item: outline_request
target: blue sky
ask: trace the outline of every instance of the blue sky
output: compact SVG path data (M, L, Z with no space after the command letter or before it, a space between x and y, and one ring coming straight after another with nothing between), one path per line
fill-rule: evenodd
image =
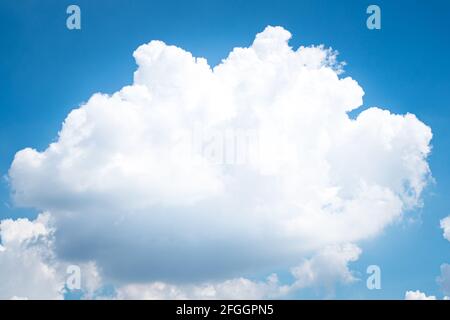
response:
M419 289L433 295L442 296L435 280L441 264L450 261L450 245L442 236L439 220L450 214L450 173L448 169L450 134L450 62L447 55L450 50L450 3L444 0L422 1L333 1L329 0L275 1L137 1L90 1L76 0L82 11L82 30L69 31L65 24L67 7L72 1L51 0L43 1L1 1L0 6L0 32L2 44L0 54L0 173L6 175L16 152L30 146L42 151L55 139L63 121L69 112L96 92L112 93L131 82L136 65L131 53L141 44L157 39L190 51L193 55L207 58L210 65L217 65L233 47L250 45L255 35L269 25L281 25L294 35L289 44L295 48L301 45L324 44L339 51L339 60L347 62L344 73L358 81L365 92L363 109L370 106L380 106L398 114L413 113L433 130L432 151L429 162L434 180L423 193L423 207L414 211L403 222L390 226L374 239L364 240L359 246L364 250L359 260L351 265L358 272L362 280L350 286L338 286L336 298L402 298L406 290ZM0 188L0 218L36 217L37 213L33 208L17 208L11 203L9 185L5 179ZM382 269L382 290L367 291L365 284L365 267L377 263ZM382 30L366 29L366 7L374 2L382 9ZM311 289L300 293L293 298L315 298L317 294Z

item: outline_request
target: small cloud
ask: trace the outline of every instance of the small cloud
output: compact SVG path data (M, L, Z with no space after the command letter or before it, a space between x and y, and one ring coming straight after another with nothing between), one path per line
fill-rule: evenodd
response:
M407 291L405 294L405 300L436 300L436 297L434 296L428 296L424 293L417 290L415 291Z

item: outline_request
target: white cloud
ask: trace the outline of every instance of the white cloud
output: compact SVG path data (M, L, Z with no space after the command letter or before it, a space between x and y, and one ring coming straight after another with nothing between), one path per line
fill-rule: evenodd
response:
M450 290L450 264L445 263L440 266L441 275L436 279L444 295L443 300L449 300ZM405 295L405 299L412 300L436 300L436 296L427 296L423 293L417 290L418 291L407 291Z
M93 299L97 297L100 293L98 292L105 284L101 276L101 272L94 261L90 261L79 265L81 273L81 289L83 292L82 299Z
M117 298L122 299L140 299L144 300L161 299L255 299L278 298L289 292L289 286L279 286L277 275L271 275L267 280L258 282L243 278L238 278L216 283L205 283L197 285L172 285L161 282L157 282L146 284L128 284L117 289Z
M440 221L440 225L443 230L444 233L443 234L444 238L450 241L450 216L448 216Z
M0 236L1 242L0 249L0 299L58 299L62 298L64 280L60 276L54 262L54 256L51 248L52 244L51 235L53 231L49 225L49 214L40 214L34 222L27 219L10 220L10 219L0 221Z
M439 277L438 276L437 281L440 286L442 291L445 295L444 300L448 300L450 295L450 264L445 263L441 265L440 269L441 273ZM450 216L448 216L440 221L440 225L443 230L443 234L444 238L450 241Z
M117 289L117 298L122 299L271 299L282 298L301 289L313 287L318 288L323 287L327 290L327 294L331 293L335 285L339 282L347 284L357 280L349 269L347 264L357 260L361 252L359 248L350 244L340 246L333 246L325 248L309 259L305 259L301 264L291 270L294 281L290 284L280 284L277 274L272 274L264 281L253 281L242 277L214 283L204 283L196 285L172 285L161 282L142 284L128 284Z
M443 300L449 300L450 290L450 264L445 263L440 266L441 275L436 278L437 282L441 288L441 291L444 293ZM405 299L412 300L436 300L436 296L427 296L423 293L417 290L418 291L407 291L405 295Z
M295 266L305 256L319 252L319 256L297 270L300 282L324 275L313 268L324 266L324 261L335 256L320 258L322 248L355 242L375 236L388 225L400 219L406 210L421 205L420 196L430 174L426 159L430 150L431 130L413 115L395 115L379 108L368 108L353 120L346 113L362 105L363 89L351 77L341 77L342 65L336 62L336 52L322 47L304 47L294 50L288 45L289 32L280 27L267 27L248 48L236 48L217 67L211 68L205 59L195 57L181 49L156 40L141 46L133 53L138 65L133 84L111 95L96 94L68 115L56 140L44 152L28 148L17 153L8 173L16 204L51 212L55 225L56 252L63 260L94 261L106 278L122 283L218 283L238 278L250 270L256 273L274 268ZM224 149L218 136L230 128L257 132L257 161L238 165L215 164ZM348 282L353 278L344 264L357 258L359 251L350 246L337 261L342 282ZM237 146L232 144L223 156L235 159ZM200 127L203 133L192 143L193 129ZM148 295L160 291L157 284Z
M24 297L20 297L14 296L9 300L28 300L28 298Z
M295 288L302 288L312 286L321 286L329 290L333 289L336 282L349 283L353 282L357 280L348 267L348 264L357 260L362 251L359 248L351 244L340 246L334 246L328 247L322 250L310 259L306 260L298 266L292 269L292 273L296 280L293 286Z
M436 300L436 297L434 296L428 296L424 293L417 290L415 291L407 291L405 294L405 300Z
M437 279L437 281L440 286L442 291L445 295L450 296L450 264L445 263L441 265L440 270L441 270L441 274Z
M81 265L81 275L83 294L84 299L114 298L123 299L259 299L282 298L301 289L312 287L323 287L331 291L337 282L348 283L356 280L348 268L348 262L356 261L361 251L353 245L344 245L325 248L309 259L305 259L301 264L291 270L294 280L292 284L280 284L277 274L272 274L264 281L255 281L241 277L218 282L205 282L198 284L184 284L178 285L161 282L145 283L128 283L117 288L115 295L111 296L103 296L97 291L103 284L99 272L95 264L91 262ZM49 224L49 214L42 214L34 222L26 219L12 220L3 220L0 225L4 247L0 257L1 266L0 272L8 276L9 282L3 282L0 298L21 299L63 299L64 288L66 277L65 271L67 264L55 259L52 246L53 232ZM9 273L13 270L18 270L13 278Z
M34 220L22 218L17 220L7 219L0 221L0 299L62 299L67 289L65 285L68 274L66 270L68 263L58 259L54 251L54 229L51 217L48 213L42 213ZM81 274L81 288L83 298L93 298L96 292L103 284L95 262L79 263Z

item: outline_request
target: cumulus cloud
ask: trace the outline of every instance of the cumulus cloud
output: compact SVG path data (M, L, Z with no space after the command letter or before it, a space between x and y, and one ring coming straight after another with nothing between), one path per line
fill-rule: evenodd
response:
M118 288L116 293L118 299L139 299L143 300L158 299L252 299L257 299L278 298L288 293L290 288L287 286L280 286L277 276L274 274L268 277L266 281L254 281L244 278L238 278L216 283L205 283L198 285L172 285L161 282L157 282L146 284L128 284L122 287Z
M292 48L287 44L292 34L280 27L267 27L248 48L235 48L218 66L210 67L205 59L195 57L183 49L157 41L142 45L133 53L138 66L132 84L111 95L97 93L67 116L56 140L43 151L27 148L17 153L9 171L9 179L15 204L50 212L54 220L56 253L63 260L94 261L104 276L118 283L153 283L147 290L149 296L180 294L167 283L185 286L211 282L224 284L213 287L215 292L233 292L230 287L244 285L251 292L273 287L273 282L248 282L240 278L242 274L268 272L277 268L291 268L310 255L318 255L293 270L298 286L308 285L318 278L337 278L347 283L353 279L345 264L358 258L360 251L354 245L342 245L374 237L388 225L401 219L405 211L421 205L420 195L431 173L426 160L430 150L431 130L412 114L396 115L380 108L368 108L353 119L347 113L362 106L363 89L350 77L344 77L336 52L323 46ZM124 285L121 294L131 296L136 288ZM336 262L337 270L326 266L328 260Z
M450 216L448 216L440 221L440 225L443 230L444 233L443 234L444 238L450 241Z
M51 234L53 231L49 225L49 214L40 214L36 220L21 219L15 220L7 219L0 222L0 294L0 299L62 299L64 281L60 274L55 266L55 259L52 249L52 243Z
M328 290L331 290L336 282L340 282L346 284L356 281L357 279L349 269L348 264L357 260L361 253L361 249L354 245L350 244L339 246L331 246L324 249L319 252L313 257L304 261L303 263L291 270L296 280L292 287L297 288L302 288L312 286L324 287Z
M436 297L434 296L428 296L424 293L417 290L415 291L407 291L405 294L405 300L436 300Z
M54 228L50 214L42 213L34 220L22 218L17 220L7 219L0 221L0 299L24 300L29 299L62 299L67 291L66 282L68 276L66 272L68 264L59 260L54 251ZM79 289L83 298L93 298L96 292L103 284L97 267L93 261L78 264L81 271L81 285Z

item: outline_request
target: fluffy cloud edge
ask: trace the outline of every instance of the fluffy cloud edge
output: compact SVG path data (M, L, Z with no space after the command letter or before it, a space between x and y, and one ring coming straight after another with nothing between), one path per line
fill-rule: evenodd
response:
M449 241L450 241L450 216L447 216L447 217L441 220L440 223L440 227L442 228L443 232L443 237Z
M69 263L58 258L55 252L54 235L55 230L51 216L48 212L39 214L33 221L27 218L9 219L0 220L0 299L25 300L40 300L44 299L55 300L63 300L68 292L67 283ZM82 269L81 286L78 292L80 297L87 299L92 299L97 291L101 286L100 272L94 262L76 264Z
M436 300L436 296L428 296L424 293L418 290L414 291L406 291L404 299L407 300Z

